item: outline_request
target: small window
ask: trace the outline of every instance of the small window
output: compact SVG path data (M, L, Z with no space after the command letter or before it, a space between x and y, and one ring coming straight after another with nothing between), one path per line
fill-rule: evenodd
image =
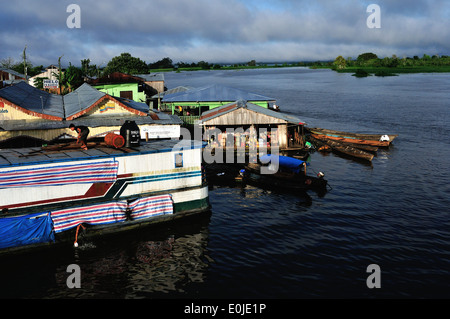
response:
M121 98L125 98L131 100L133 100L133 91L120 91L120 96Z
M179 154L175 154L175 165L176 169L178 167L183 167L183 154L181 153L177 153Z

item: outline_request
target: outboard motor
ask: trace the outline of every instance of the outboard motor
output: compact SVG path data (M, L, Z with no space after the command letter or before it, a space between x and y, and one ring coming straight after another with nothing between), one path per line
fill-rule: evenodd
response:
M124 124L122 126L120 130L120 135L124 138L125 142L125 147L136 147L140 145L140 130L138 126L135 122L135 121L126 120Z

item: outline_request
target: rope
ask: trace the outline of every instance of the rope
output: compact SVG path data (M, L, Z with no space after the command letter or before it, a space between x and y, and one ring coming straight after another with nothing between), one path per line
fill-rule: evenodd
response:
M74 247L78 247L77 238L78 240L78 234L80 226L83 228L84 231L85 227L81 224L80 224L77 226L75 239L74 246Z

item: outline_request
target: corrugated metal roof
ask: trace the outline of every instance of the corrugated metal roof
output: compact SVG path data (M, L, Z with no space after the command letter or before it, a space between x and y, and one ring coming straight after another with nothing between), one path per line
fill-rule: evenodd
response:
M62 96L49 93L38 89L24 82L20 82L18 83L4 88L0 90L0 97L5 99L26 110L36 113L47 115L53 117L63 118L63 100Z
M188 86L181 86L174 88L154 95L153 94L152 98L161 98L167 95L183 92L185 92L189 90L194 89L194 87Z
M85 83L78 88L74 91L64 96L64 105L66 112L66 117L72 116L87 108L93 104L106 95L106 93L100 91L92 87L89 84Z
M25 79L25 75L10 69L6 68L0 67L0 71L3 71L11 74L21 78Z
M275 118L294 124L304 124L299 118L283 113L274 111L245 101L244 100L240 100L235 102L220 106L208 111L204 112L200 118L199 123L200 125L214 118L218 117L236 110L239 108L245 108L252 111L263 114L267 116ZM230 123L231 126L234 123Z
M56 120L62 120L64 117L64 109L66 118L77 117L87 110L101 99L108 95L100 91L85 83L74 91L64 96L49 93L31 86L24 82L21 82L14 85L4 88L0 90L0 97L22 108L25 112L32 113L37 116L46 115L40 117ZM114 99L126 106L142 113L148 114L150 108L147 104L116 97L109 96L110 99Z
M148 113L149 111L149 106L146 104L141 102L137 102L133 100L127 99L126 98L114 97L114 99L115 99L123 104L128 107L140 111L144 113Z
M275 99L270 97L265 96L258 94L248 92L238 89L220 85L215 84L209 86L197 88L182 92L171 94L167 94L163 97L162 101L163 103L170 102L194 102L233 101L239 100L254 101L275 101Z
M146 81L164 81L164 74L162 73L152 73L148 74L139 74L133 75L142 78Z

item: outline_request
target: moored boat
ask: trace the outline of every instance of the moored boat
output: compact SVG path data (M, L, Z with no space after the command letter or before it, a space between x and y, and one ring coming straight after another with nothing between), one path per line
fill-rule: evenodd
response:
M245 167L243 182L249 184L265 188L295 192L312 190L317 192L321 197L327 192L327 181L323 177L323 173L319 173L318 177L312 176L308 176L306 173L306 167L307 163L301 160L286 156L267 155L260 157L261 163L248 163Z
M345 143L341 143L334 140L322 138L321 137L314 134L311 135L312 139L316 139L325 144L329 146L333 150L339 153L343 154L360 159L362 159L368 161L372 161L374 154L365 151L359 148L357 148Z
M390 146L393 141L398 135L392 134L365 134L345 132L333 130L318 128L307 128L310 132L316 136L316 138L324 138L334 140L338 142L341 142L357 144L369 145L381 147L386 147Z
M88 237L129 230L155 223L172 220L210 210L208 189L202 169L202 150L204 145L200 142L185 140L157 140L143 143L137 147L120 149L99 145L84 151L70 147L59 149L30 148L18 149L4 149L0 158L0 207L2 211L0 218L0 253L75 242L80 226L86 229Z
M357 149L363 150L363 151L372 153L376 154L379 148L378 146L367 145L361 144L350 143L344 142L340 142L341 144L353 147Z

